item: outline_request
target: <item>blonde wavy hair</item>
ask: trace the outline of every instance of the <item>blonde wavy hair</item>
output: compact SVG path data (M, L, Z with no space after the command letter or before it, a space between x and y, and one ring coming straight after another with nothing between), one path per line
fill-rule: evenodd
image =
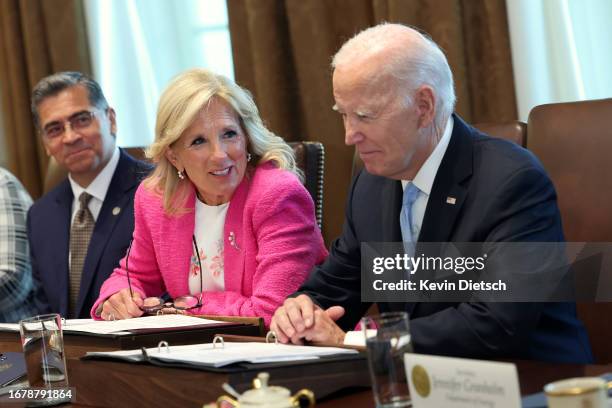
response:
M174 78L161 95L157 112L154 143L146 150L146 155L157 167L145 181L145 186L163 196L164 208L168 214L175 214L181 211L188 194L191 190L191 183L188 179L180 180L177 174L177 170L166 157L166 152L171 145L176 142L193 122L198 114L211 102L212 98L218 98L228 103L237 113L247 138L247 152L253 156L248 164L246 176L253 168L262 163L272 161L280 168L294 173L299 179L303 180L302 172L297 168L293 149L280 137L273 133L265 127L250 92L223 76L204 69L195 68L185 71Z

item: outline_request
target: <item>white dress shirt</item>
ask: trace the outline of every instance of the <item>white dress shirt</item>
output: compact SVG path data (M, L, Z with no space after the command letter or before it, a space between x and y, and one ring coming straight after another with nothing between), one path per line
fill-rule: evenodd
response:
M453 119L449 116L442 138L417 173L412 183L419 189L419 193L413 204L411 212L413 238L413 242L417 242L420 232L429 197L436 175L448 146L452 132L453 126ZM344 340L344 345L365 346L365 337L361 331L348 331ZM411 180L401 180L403 191Z
M120 155L119 148L115 146L115 150L111 158L107 164L91 183L85 188L81 187L78 183L74 181L71 175L68 176L73 194L74 198L72 204L72 208L71 225L79 208L79 198L82 192L88 192L92 197L88 205L90 212L96 222L104 200L111 182L112 178L117 167Z
M85 188L81 187L78 183L74 181L69 173L68 177L74 198L72 204L71 225L79 209L79 198L82 192L88 192L92 197L88 203L88 207L93 217L96 222L102 206L113 176L118 164L120 156L119 148L116 146L112 156L107 164L91 183ZM69 267L71 263L71 252L69 255Z
M418 196L413 204L411 214L412 222L413 242L417 241L419 236L430 193L438 170L449 143L453 127L453 118L449 117L442 137L433 151L421 167L412 182L419 190ZM402 188L405 189L410 180L402 180Z

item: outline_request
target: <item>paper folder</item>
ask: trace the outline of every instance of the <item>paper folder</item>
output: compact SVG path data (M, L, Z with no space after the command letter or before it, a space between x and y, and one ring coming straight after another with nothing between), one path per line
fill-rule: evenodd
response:
M106 359L138 363L144 362L159 366L189 368L217 372L233 372L255 368L260 369L301 364L354 360L365 361L364 354L350 348L301 346L267 343L260 338L244 336L223 336L217 335L212 343L181 346L169 346L167 342L160 342L157 348L143 348L139 350L128 350L109 352L88 352L82 359ZM241 341L232 341L237 339Z

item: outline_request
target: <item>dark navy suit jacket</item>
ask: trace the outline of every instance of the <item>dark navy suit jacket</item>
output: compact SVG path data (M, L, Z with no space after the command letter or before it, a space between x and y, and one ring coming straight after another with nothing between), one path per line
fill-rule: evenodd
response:
M530 152L510 142L486 136L468 125L455 115L452 135L446 152L436 175L422 224L418 242L563 242L562 226L553 185L539 162ZM407 310L410 314L410 326L414 350L421 353L474 358L518 358L560 362L592 362L592 357L586 331L576 316L575 303L447 303L422 302L418 303L379 303L380 311ZM298 293L305 293L324 308L340 304L347 312L338 323L345 330L352 329L371 304L361 302L360 242L398 242L402 240L399 218L402 204L402 187L399 181L372 175L364 170L353 180L346 207L346 216L342 234L333 244L326 262L316 267ZM447 203L447 197L455 197L456 203Z
M69 244L73 193L67 178L36 202L29 210L27 224L31 255L33 277L37 286L35 301L40 313L60 313L63 317L78 318L89 318L89 312L97 297L102 284L112 272L125 253L131 239L134 227L133 201L135 192L139 183L150 170L150 166L133 158L121 150L118 164L110 184L93 231L84 265L78 302L76 316L69 316Z

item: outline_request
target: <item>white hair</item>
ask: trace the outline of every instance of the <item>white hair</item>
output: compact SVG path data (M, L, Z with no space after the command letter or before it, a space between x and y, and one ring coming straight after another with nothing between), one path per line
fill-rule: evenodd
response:
M413 102L412 97L415 91L422 85L427 85L432 88L436 96L436 100L434 124L438 129L443 129L448 118L453 112L456 100L453 78L448 62L442 50L434 41L412 28L401 24L383 23L376 26L365 29L346 42L334 56L331 64L333 69L343 66L353 66L373 58L379 58L384 52L384 58L380 58L381 62L373 80L390 75L399 81L398 92L406 93L402 97L405 104L409 107Z

